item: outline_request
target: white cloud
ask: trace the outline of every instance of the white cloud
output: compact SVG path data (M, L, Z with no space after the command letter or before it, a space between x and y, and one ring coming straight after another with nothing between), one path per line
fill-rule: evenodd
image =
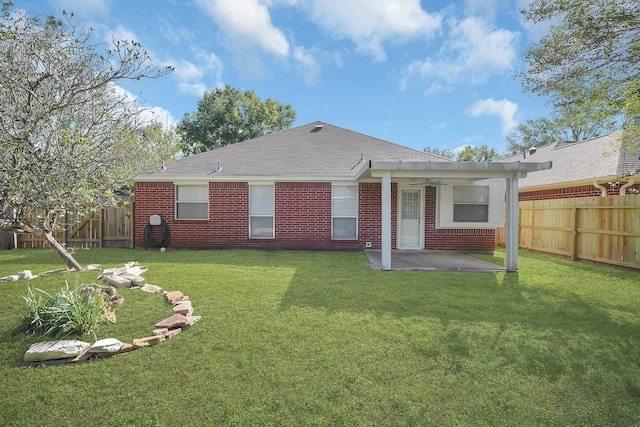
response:
M407 77L418 75L424 79L429 79L446 82L450 84L463 81L475 84L485 82L491 75L499 75L511 69L513 64L517 57L516 44L520 33L502 29L494 29L486 20L476 17L470 17L460 21L455 19L448 20L448 39L443 45L437 57L411 63L406 70Z
M220 59L214 54L199 48L193 47L191 50L195 63L184 59L171 59L164 61L163 65L175 67L173 75L178 81L178 89L182 93L198 96L202 96L207 87L217 86L221 84L222 78L223 65ZM212 80L212 84L207 85L203 82Z
M481 16L490 21L494 21L498 15L500 13L513 7L510 0L465 0L465 4L464 8L467 16Z
M141 113L141 115L144 121L155 122L162 124L164 128L171 128L176 126L178 122L176 120L169 111L161 107L156 106L144 109Z
M120 24L117 28L109 33L106 38L107 43L111 44L114 41L130 41L140 42L140 40L136 34L131 30L121 25Z
M298 5L311 13L311 21L318 25L336 39L348 39L354 42L358 51L371 55L378 61L386 61L386 53L383 47L384 42L410 39L418 37L430 37L441 28L441 16L430 14L423 10L419 0L306 0L299 0Z
M109 0L48 0L53 7L59 10L63 10L74 13L75 15L86 18L96 16L104 16L109 14L111 1Z
M181 82L178 85L179 92L187 94L192 95L199 97L202 97L207 88L205 84L200 82L195 83Z
M478 101L470 107L467 113L472 117L478 117L484 115L498 116L502 123L502 133L506 135L510 130L518 125L514 117L518 109L518 105L515 103L506 99L496 100L491 98Z
M276 56L285 57L289 55L289 44L282 31L274 26L271 21L268 5L260 0L196 0L197 4L216 21L231 44L231 49L251 49L257 47Z
M191 62L183 59L175 61L169 61L164 65L170 65L174 67L174 71L173 75L182 81L187 81L201 79L204 73L203 68L197 66Z
M139 104L139 113L142 123L146 123L157 122L166 127L174 126L178 123L168 110L157 106L143 106ZM139 99L129 91L118 85L113 84L112 88L113 88L115 96L120 97L127 103L138 103Z
M195 37L194 33L190 30L184 26L180 25L175 25L175 23L171 22L167 19L161 18L158 22L158 31L171 43L177 45L183 43L191 43Z
M320 65L315 58L313 52L308 51L304 47L300 46L296 46L293 50L293 55L294 59L298 62L299 66L303 71L305 83L312 85L317 83L318 77L320 73L321 69Z

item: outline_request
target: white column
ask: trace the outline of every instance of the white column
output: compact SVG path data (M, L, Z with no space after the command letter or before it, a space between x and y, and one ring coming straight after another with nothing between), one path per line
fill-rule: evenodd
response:
M381 203L382 213L381 246L381 262L383 270L391 270L391 255L392 245L391 232L392 228L391 223L391 171L387 171L383 173L382 180L382 198Z
M518 270L519 227L518 200L518 183L517 174L506 179L506 217L505 232L506 270L509 272L517 272Z

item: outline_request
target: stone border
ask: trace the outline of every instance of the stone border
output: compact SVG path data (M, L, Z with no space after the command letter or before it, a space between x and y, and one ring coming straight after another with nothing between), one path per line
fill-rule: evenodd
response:
M155 324L155 328L150 336L133 339L133 343L123 343L114 338L100 339L92 345L85 342L73 340L62 340L33 343L26 352L22 361L17 365L30 367L62 365L123 354L133 350L158 344L177 335L200 320L202 316L194 316L192 304L188 297L179 291L165 291L161 288L147 283L140 275L148 269L135 262L130 262L113 269L106 269L97 278L116 288L130 288L163 295L166 301L172 305L173 315Z

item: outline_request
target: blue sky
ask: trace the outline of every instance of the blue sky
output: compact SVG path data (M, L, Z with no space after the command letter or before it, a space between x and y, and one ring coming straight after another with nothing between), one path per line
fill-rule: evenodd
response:
M158 80L122 83L124 88L141 99L165 122L179 121L185 113L195 111L204 91L226 84L243 89L253 89L261 99L271 98L291 104L297 113L296 126L319 120L420 150L428 146L453 150L469 145L486 145L502 152L506 146L504 136L514 125L549 113L541 100L523 92L513 72L523 68L521 56L527 46L543 29L525 26L518 11L528 0L462 0L458 1L420 0L15 0L16 6L37 14L60 14L62 10L73 11L78 22L95 29L96 40L108 44L113 37L139 41L159 64L175 66L175 72Z

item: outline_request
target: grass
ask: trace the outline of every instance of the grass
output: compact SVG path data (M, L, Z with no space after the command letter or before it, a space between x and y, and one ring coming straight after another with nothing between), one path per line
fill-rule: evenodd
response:
M167 342L117 357L61 367L23 368L15 366L35 337L13 332L26 310L23 299L29 285L51 292L67 282L93 283L96 272L55 275L34 280L0 284L0 417L3 425L275 425L392 425L640 425L640 285L638 272L597 266L526 252L520 254L518 274L490 273L386 272L369 270L363 252L223 251L145 251L100 249L78 251L76 255L81 264L98 263L106 267L134 260L150 268L144 276L150 283L189 294L201 322ZM149 334L155 322L171 314L171 309L158 295L123 289L124 303L116 312L118 323L99 327L98 338L114 337L126 342ZM28 268L35 273L61 267L53 254L45 250L0 251L0 277ZM491 260L504 263L504 253L498 250Z

